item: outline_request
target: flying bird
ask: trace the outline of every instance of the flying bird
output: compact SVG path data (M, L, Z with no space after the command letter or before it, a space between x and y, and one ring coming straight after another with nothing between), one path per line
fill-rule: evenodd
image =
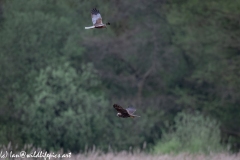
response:
M110 24L109 22L105 24L103 24L101 15L100 14L99 9L98 11L95 7L93 10L92 8L91 14L93 25L94 26L86 27L84 28L86 29L101 28L106 28L108 24L109 26Z
M134 112L137 110L135 108L131 108L131 107L125 109L120 106L116 104L114 104L113 107L118 111L117 116L122 118L126 118L131 117L132 118L137 117L141 117L137 115L134 115Z

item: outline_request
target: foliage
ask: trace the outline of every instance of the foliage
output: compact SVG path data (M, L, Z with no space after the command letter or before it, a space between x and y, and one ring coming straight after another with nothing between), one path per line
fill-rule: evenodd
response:
M235 75L239 75L239 44L234 43L239 40L239 20L235 17L240 14L239 10L237 11L239 7L239 2L237 2L233 5L221 0L219 1L203 1L196 0L192 1L177 1L169 6L169 13L167 17L168 21L171 25L174 31L174 44L181 48L182 52L188 60L188 74L182 81L172 92L179 97L177 102L188 110L197 110L212 115L220 121L222 125L221 128L224 142L228 141L229 136L235 137L236 143L232 145L234 150L238 151L239 137L239 129L231 124L239 124L240 109L239 106L240 102L238 98L240 93L239 90L239 85L240 81Z
M163 132L161 140L158 142L154 148L154 153L178 153L182 152L197 153L202 152L206 153L219 151L223 148L222 147L220 143L221 139L220 130L219 126L220 127L219 123L215 120L208 117L204 117L204 116L198 113L194 114L187 114L183 112L180 112L175 118L175 123L170 132Z
M103 96L103 94L98 89L100 83L95 74L91 65L82 65L82 70L78 72L68 64L66 63L60 66L49 66L40 72L39 76L36 77L36 81L33 88L35 92L32 103L20 96L19 99L18 107L23 110L23 116L21 118L22 123L25 124L22 129L27 143L31 143L42 148L49 149L58 149L62 148L66 150L78 151L84 148L86 144L98 144L100 139L98 134L103 132L106 123L103 118L108 103Z
M239 19L240 4L237 0L231 3L223 0L176 0L168 1L164 0L152 1L142 0L116 1L106 0L102 1L86 0L36 0L32 1L26 0L17 1L11 0L0 0L0 106L0 141L5 144L9 142L21 144L32 143L50 150L60 148L69 149L74 151L83 150L85 145L90 147L94 145L106 151L109 146L115 150L125 150L131 148L142 148L143 143L147 143L148 150L161 139L164 130L170 130L174 124L174 119L179 112L198 112L216 119L221 125L221 142L225 144L231 143L231 150L238 152L240 147L240 110L239 105L240 89L239 70L240 32ZM124 107L131 105L136 107L141 119L118 119L111 105L116 102ZM84 26L92 26L90 12L93 7L97 7L100 11L104 22L110 21L111 25L106 29L84 30ZM166 148L179 148L183 143L178 139L173 137ZM104 109L98 112L89 112L91 106L99 101ZM85 109L83 121L80 120L80 115ZM88 133L85 138L78 139L84 133ZM193 144L203 145L197 140ZM84 128L78 131L74 127ZM36 127L36 123L43 128ZM169 121L169 126L164 123ZM64 137L62 142L59 137ZM192 134L198 134L191 130ZM100 120L101 124L96 125Z
M1 87L0 92L1 124L6 135L13 135L11 136L3 136L8 141L13 141L11 142L21 144L21 140L17 140L22 133L14 134L12 127L18 130L21 125L19 122L20 113L14 104L16 99L24 95L32 97L34 96L32 92L34 90L31 87L35 77L41 69L51 64L59 64L63 63L74 56L79 58L82 54L82 47L77 45L79 39L74 35L77 31L77 25L73 23L71 19L68 19L69 16L75 14L65 5L59 1L50 5L43 1L40 0L36 1L8 1L4 2L3 11L3 21L0 33L0 69L1 67L0 79ZM60 11L57 14L56 11ZM56 9L54 12L53 8Z

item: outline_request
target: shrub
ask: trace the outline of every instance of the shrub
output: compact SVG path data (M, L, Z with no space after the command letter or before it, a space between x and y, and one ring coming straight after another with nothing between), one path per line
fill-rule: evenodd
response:
M215 120L211 118L207 117L205 117L199 113L192 114L188 114L183 112L184 113L179 113L175 118L175 124L171 127L169 132L164 132L163 131L162 138L156 145L153 149L154 153L171 153L188 152L193 153L202 152L207 153L211 151L215 152L221 150L222 148L221 144L220 143L220 136L219 123Z

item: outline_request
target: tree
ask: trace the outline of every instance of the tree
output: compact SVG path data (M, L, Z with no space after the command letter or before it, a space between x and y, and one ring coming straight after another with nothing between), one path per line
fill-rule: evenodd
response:
M0 77L0 82L1 86L0 93L0 101L1 115L0 122L4 129L5 127L5 132L3 137L7 137L6 141L10 141L18 143L22 142L16 139L19 135L12 134L13 132L13 128L18 128L19 122L19 116L14 104L19 95L25 94L29 96L33 96L31 85L34 81L34 77L38 75L40 70L51 64L60 64L64 63L73 57L80 59L82 55L82 47L78 45L79 37L77 37L78 27L77 25L71 17L75 17L75 12L69 8L69 6L64 4L64 1L44 1L40 0L34 1L27 1L1 1L1 8L3 21L1 21L0 40L0 66L1 70ZM16 135L11 137L5 135Z
M181 1L175 0L169 7L168 21L171 25L174 31L173 42L175 46L178 46L187 59L190 65L188 75L182 79L182 81L175 90L174 93L180 97L178 101L186 110L199 110L206 114L214 115L222 123L221 130L224 136L222 140L226 142L230 135L235 138L235 142L232 144L233 150L238 150L240 130L235 124L239 124L240 114L239 101L238 97L240 93L239 90L239 79L235 76L239 74L239 44L237 45L239 38L239 20L235 17L240 15L240 13L238 9L240 5L239 2L229 4L225 1L201 1L197 0L191 1Z
M104 114L108 105L108 101L104 98L104 94L99 89L101 84L94 72L92 65L82 65L81 70L77 71L67 63L60 66L49 66L44 69L42 69L34 85L34 95L31 101L30 97L26 97L20 96L16 104L22 112L21 121L23 125L22 130L24 137L26 143L31 143L36 146L47 149L59 150L61 148L75 152L80 150L84 150L85 145L90 144L98 144L101 139L99 133L103 133L107 123L104 118Z

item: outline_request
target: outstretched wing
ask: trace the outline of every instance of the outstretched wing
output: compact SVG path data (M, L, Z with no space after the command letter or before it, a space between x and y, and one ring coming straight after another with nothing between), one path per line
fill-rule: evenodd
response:
M133 115L136 110L137 109L133 108L130 107L126 109L129 114L132 115Z
M91 13L91 14L93 25L98 26L98 25L102 25L102 18L100 14L99 10L98 10L95 8L94 8Z
M117 111L123 115L127 115L125 114L129 115L128 111L120 106L116 104L113 105L113 106Z

